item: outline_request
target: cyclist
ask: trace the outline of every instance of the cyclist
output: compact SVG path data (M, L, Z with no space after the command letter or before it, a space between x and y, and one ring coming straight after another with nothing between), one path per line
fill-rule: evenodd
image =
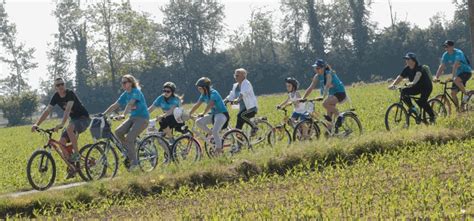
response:
M421 94L420 98L417 100L417 104L427 112L430 117L430 122L433 123L435 122L435 116L432 107L428 104L428 99L432 91L433 87L429 74L422 68L418 61L415 53L409 52L402 58L405 59L406 65L404 69L401 74L397 77L389 87L389 89L396 89L395 85L401 82L404 78L408 78L410 82L408 83L406 88L402 89L401 94L402 92L403 101L407 104L409 108L409 112L417 114L418 112L413 104L411 100L410 95L416 95Z
M234 77L236 82L233 87L229 94L224 101L225 103L230 102L239 104L239 112L237 115L236 129L242 129L245 122L252 128L251 133L253 136L258 129L251 121L250 119L254 117L257 113L258 109L257 105L257 99L253 90L252 84L250 82L247 78L247 71L242 68L234 70Z
M216 151L219 153L223 152L221 139L218 133L223 129L227 127L230 118L226 107L219 92L211 87L211 80L206 77L201 77L196 83L197 88L201 95L198 100L191 109L190 114L191 115L200 107L202 103L206 103L207 105L204 112L198 115L200 117L196 122L198 127L208 134L212 134L216 147ZM212 130L206 126L210 124L214 124ZM206 115L205 114L210 111L210 113Z
M165 82L162 90L163 94L156 98L152 105L148 108L148 112L151 113L157 108L161 108L164 113L157 117L157 121L159 122L160 126L159 131L165 133L165 137L169 138L170 143L174 143L172 132L172 128L182 133L182 126L184 126L184 123L178 123L173 114L174 108L180 107L183 99L175 94L176 89L176 85L172 82Z
M312 66L314 69L315 74L312 80L311 84L307 89L302 99L306 99L310 95L312 91L315 87L318 81L320 85L320 92L322 96L317 99L322 100L327 97L323 103L323 107L327 110L327 115L325 115L325 119L329 122L332 122L333 117L340 115L336 106L339 103L343 102L347 98L344 85L335 72L325 61L321 59L317 59ZM336 129L341 126L342 122L342 117L338 117L336 121Z
M124 119L127 114L130 113L130 117L119 126L115 131L115 133L127 150L127 159L130 164L129 171L135 171L138 165L137 153L135 145L136 140L140 133L145 130L149 122L149 114L145 98L139 87L139 82L131 75L127 74L122 77L121 82L124 91L115 103L110 106L103 114L105 115L121 107L125 107L124 113L115 118L118 120Z
M445 51L441 59L441 63L434 79L435 82L439 81L439 77L445 70L447 66L452 66L451 74L453 78L453 82L451 94L453 99L454 104L459 112L459 102L457 96L458 92L460 91L465 95L463 101L466 102L469 97L468 93L465 88L467 81L471 78L472 74L472 70L469 62L465 55L461 50L454 47L454 42L450 40L446 40L443 45Z
M65 157L73 163L80 161L80 155L78 151L78 135L87 129L91 120L88 112L74 92L66 88L65 81L61 78L55 78L54 83L56 92L51 99L49 104L43 112L39 119L32 127L33 132L37 130L39 125L46 119L53 109L54 105L58 105L64 112L62 120L55 128L56 131L64 127L64 126L70 117L69 124L62 133L59 141L64 147L68 142L72 142L73 151L70 157L65 152ZM73 168L68 168L68 173L67 178L73 178L77 169Z
M286 87L288 94L288 98L283 102L277 106L277 109L285 108L285 107L290 105L293 104L294 108L294 110L291 117L292 121L292 122L296 122L301 119L301 120L306 119L306 110L305 103L298 101L302 98L301 97L300 93L297 91L299 86L299 82L294 78L293 77L289 77L285 79Z

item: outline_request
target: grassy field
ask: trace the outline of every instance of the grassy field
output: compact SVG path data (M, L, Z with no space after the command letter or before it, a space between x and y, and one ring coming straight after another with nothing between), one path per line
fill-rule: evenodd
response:
M3 154L0 155L0 162L4 163L0 170L0 175L3 179L0 180L0 193L31 189L26 178L26 168L27 160L35 149L41 147L45 142L44 138L37 134L30 133L30 126L23 126L21 127L16 127L0 129L0 136L3 140L0 144L0 150ZM349 88L349 94L360 118L365 132L368 133L375 131L385 130L383 122L385 111L390 103L397 101L399 95L398 92L390 91L386 89L386 84L372 84L368 85L359 85L353 88ZM275 106L285 99L285 95L279 95L263 96L259 97L259 115L267 116L272 123L276 123L280 122L283 115L275 110ZM63 162L58 162L59 169L56 184L66 183L65 177L66 171ZM93 142L88 132L87 132L80 137L80 146ZM58 121L48 121L41 126L46 127L53 127ZM231 110L231 116L235 116L235 110ZM232 117L232 125L234 125L235 117ZM66 182L75 182L80 179L75 180L69 180ZM322 111L322 107L318 105L318 109ZM347 109L349 104L344 105ZM115 127L119 123L114 123ZM55 138L58 138L58 133Z
M58 191L53 194L45 193L19 199L0 199L0 208L2 215L23 212L30 217L32 211L40 211L43 215L51 211L58 211L66 205L75 205L89 208L93 199L99 198L116 205L117 201L136 199L135 195L157 194L163 192L172 191L181 186L188 186L193 189L200 185L211 186L237 180L265 179L274 174L284 175L290 169L301 164L310 164L314 167L322 167L339 162L339 157L350 163L366 154L397 150L406 146L412 146L421 142L438 143L459 139L470 139L474 133L474 120L471 114L460 119L450 118L440 120L438 125L430 127L416 126L409 130L389 133L385 131L383 120L386 108L392 103L398 101L398 92L390 91L386 89L387 84L361 84L349 89L349 94L361 120L365 131L364 136L346 140L333 139L323 140L313 143L296 144L289 148L282 146L271 148L257 149L253 152L241 154L234 158L213 160L205 159L201 162L191 165L173 165L165 167L160 166L150 174L136 176L122 173L115 180L96 182L72 190ZM4 142L0 145L0 149L3 153L0 159L4 164L0 170L0 193L16 191L30 188L26 178L25 170L27 161L32 152L44 142L39 135L30 133L28 126L12 128L0 129L0 133ZM259 115L265 115L274 123L279 122L283 116L273 108L285 98L284 94L259 97ZM61 162L56 185L67 182L64 179L66 173ZM82 145L93 141L87 133L81 140ZM269 180L262 180L262 183L281 182L276 177ZM462 170L472 177L472 163L469 170ZM94 202L92 206L104 205L102 201ZM447 145L455 149L461 143ZM210 209L207 214L211 216L217 215ZM423 144L419 148L430 148L428 144ZM46 126L53 126L56 122L48 122ZM434 94L438 94L440 88L436 87ZM320 176L317 172L307 176ZM471 144L470 155L472 161L472 140ZM294 178L290 183L303 178ZM236 188L243 185L252 185L240 183ZM348 108L348 103L340 109ZM79 179L67 181L75 183ZM145 201L150 199L141 199L135 201ZM235 116L236 112L232 111L231 116ZM376 213L367 215L375 217ZM94 214L102 214L95 210ZM454 212L445 214L460 214ZM318 105L317 110L323 109ZM252 177L260 174L259 178ZM282 195L289 195L282 191ZM49 211L48 207L54 208Z
M404 218L459 219L469 217L474 219L474 182L474 139L464 142L452 142L441 146L424 143L390 154L378 154L362 157L352 165L338 164L333 167L328 167L319 172L310 172L309 166L302 164L287 172L285 176L271 175L266 174L252 178L248 181L243 181L211 188L192 188L185 186L177 190L165 191L159 195L145 197L117 198L113 200L97 200L87 204L72 203L59 214L54 208L41 211L37 218L53 216L60 219L81 218L91 218L134 219L139 218L173 220L203 219L207 220L236 219L315 219L345 219L353 217L382 219L393 218Z

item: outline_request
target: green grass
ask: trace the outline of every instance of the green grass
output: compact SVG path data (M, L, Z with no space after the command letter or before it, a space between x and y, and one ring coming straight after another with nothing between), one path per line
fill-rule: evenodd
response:
M45 209L38 214L40 219L44 216L53 216L60 219L81 218L101 218L124 219L139 218L172 220L181 219L245 219L346 219L355 217L380 219L395 218L404 218L459 219L469 217L474 219L474 163L474 139L463 142L452 142L442 145L433 145L429 143L423 143L388 154L364 155L352 165L347 165L342 161L332 167L327 167L319 172L314 172L311 165L303 163L286 172L285 176L265 174L253 177L246 181L239 181L210 188L184 186L176 190L165 190L159 195L152 196L93 200L89 203L71 203L59 213L53 209Z
M3 140L0 144L0 162L5 162L0 170L0 177L4 177L0 181L0 194L15 191L31 189L26 178L26 166L28 159L35 149L41 147L46 142L39 134L31 133L29 125L28 126L16 127L0 129L0 136ZM385 127L383 121L386 108L393 102L398 101L399 92L390 91L386 89L386 84L370 84L366 85L359 85L353 88L349 88L349 96L351 97L353 106L357 109L357 112L362 122L365 133L370 133L374 131L383 131ZM282 114L275 109L276 105L282 102L287 96L283 94L278 95L268 95L259 97L259 115L268 117L273 124L281 122ZM76 182L80 179L65 181L66 172L64 163L60 161L59 156L55 154L55 158L57 162L58 169L56 185L68 182ZM80 146L93 142L88 131L80 136ZM54 127L58 121L48 121L41 126L44 127ZM231 110L231 124L235 125L236 110ZM348 102L340 110L349 108ZM319 103L316 109L323 110ZM119 123L115 122L113 126L118 126ZM59 139L59 133L54 136ZM156 110L154 115L159 114ZM282 90L284 85L282 83Z
M117 179L95 182L82 187L50 193L42 193L15 199L0 199L0 218L7 214L22 213L27 216L32 216L35 209L43 212L52 210L44 209L51 207L58 211L66 205L84 202L83 206L95 199L108 200L122 200L133 199L137 196L158 194L164 191L173 191L182 186L193 188L197 186L213 186L240 180L249 180L256 176L277 174L282 175L302 163L316 168L338 163L340 158L346 162L352 163L364 155L382 152L392 152L406 146L412 146L422 142L427 142L431 144L444 143L451 140L459 140L470 139L474 133L474 120L471 114L458 119L454 117L441 120L438 125L433 127L417 126L409 130L390 133L385 132L383 120L386 108L392 103L398 101L398 92L386 90L386 84L370 84L349 88L349 94L365 129L365 134L361 137L345 140L334 139L322 140L312 143L295 144L289 148L282 146L271 148L257 149L251 153L243 153L231 159L204 160L196 164L188 165L173 165L166 167L160 167L151 173L137 176L121 173ZM0 129L0 136L4 137L0 150L4 153L0 158L5 166L0 169L0 174L3 178L0 182L0 192L8 192L31 188L27 182L25 173L26 163L30 154L42 143L40 135L29 133L29 127ZM259 96L259 115L267 116L274 123L279 122L282 116L273 108L284 99L286 95ZM65 182L64 177L65 171L62 162L55 185ZM81 137L81 145L92 141L88 134ZM53 126L55 122L47 122L48 126ZM235 111L231 111L231 116L235 116ZM323 109L318 105L317 110Z

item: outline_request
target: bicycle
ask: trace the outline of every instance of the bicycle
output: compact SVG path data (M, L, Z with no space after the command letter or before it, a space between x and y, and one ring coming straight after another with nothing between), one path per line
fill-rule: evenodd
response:
M251 117L250 122L258 129L254 132L253 133L252 127L249 125L245 123L243 126L242 130L244 133L249 139L250 144L254 147L258 145L263 144L266 140L269 145L273 146L275 143L275 137L273 137L273 132L272 134L273 127L269 122L267 117L263 116L256 116L252 118ZM225 101L223 102L227 104L229 103L232 105L237 105L238 103L239 102L231 101Z
M354 108L351 109L344 111L339 114L338 119L340 116L341 120L340 125L336 125L336 118L332 119L332 121L329 121L316 111L307 114L306 118L298 123L295 127L293 134L293 140L297 140L301 141L306 140L310 140L314 137L318 140L322 132L321 128L325 130L323 134L327 137L339 137L344 138L348 137L353 134L357 134L359 137L363 132L362 125L356 113ZM313 106L315 102L319 102L323 99L304 99L299 102L310 102Z
M442 102L449 115L452 113L451 107L451 103L455 104L454 103L453 98L449 92L447 91L453 89L453 87L448 87L448 83L452 82L454 80L450 79L446 81L441 81L435 82L443 85L443 93L435 96L435 98L436 98ZM461 93L461 107L456 107L456 109L460 108L460 111L474 111L474 100L473 95L474 97L474 91L469 91L468 93L469 95L469 99L468 97L467 102L464 102L464 98L465 94Z
M218 156L219 154L216 150L214 140L208 136L204 135L196 129L196 122L197 121L193 120L193 125L191 129L187 126L183 126L183 135L176 139L172 147L173 160L177 162L185 161L189 159L194 162L199 161L202 156L202 151L201 144L197 138L199 138L204 142L204 146L206 153L209 158L213 158ZM252 150L252 147L247 137L241 130L228 128L222 135L222 152L226 155L232 156L236 154L242 150ZM194 151L193 157L189 158L189 152Z
M289 146L292 142L292 138L290 132L287 127L288 124L292 129L294 129L295 123L289 116L288 114L288 110L285 108L278 108L276 109L282 112L283 112L283 119L280 124L276 125L272 130L273 135L271 135L275 137L276 142L280 143L281 142L285 142Z
M91 146L86 155L86 173L91 180L97 180L105 177L109 168L112 170L111 177L112 178L116 176L119 167L117 149L124 159L123 162L126 168L130 168L130 162L127 156L127 150L120 140L114 135L116 134L110 132L104 141L102 140L97 142ZM155 141L161 140L155 136L149 136L142 140L138 137L136 141L137 151L137 156L139 163L138 165L143 172L149 172L155 169L157 165L158 153ZM114 120L116 119L113 117L98 116L103 118L106 123L110 125L109 119Z
M400 93L400 97L398 102L394 103L388 107L385 116L385 124L387 131L400 127L404 129L408 128L410 123L410 118L413 118L417 124L426 123L424 124L428 124L435 121L426 117L427 114L425 110L420 107L421 112L416 113L407 111L404 104L402 94L402 90L407 87L397 87ZM428 104L432 107L435 117L444 117L447 115L446 110L443 104L440 100L436 98L428 99ZM421 98L414 96L408 96L416 102ZM393 118L393 121L389 120Z
M33 152L27 163L27 178L31 186L36 190L42 191L50 188L53 184L55 180L56 176L56 163L52 155L51 150L54 149L58 153L61 158L67 165L69 170L74 170L78 173L82 180L89 181L89 178L83 173L82 168L85 162L85 158L83 156L84 151L88 149L92 145L87 145L83 147L78 151L81 156L80 161L76 163L71 163L68 158L65 154L67 153L68 155L72 154L73 149L72 144L67 145L63 145L58 141L52 138L52 136L56 129L45 129L37 128L36 131L42 134L46 139L46 144L41 148ZM39 177L34 176L37 175L33 172L39 172ZM46 180L46 184L39 183ZM39 168L32 168L37 165ZM50 176L48 176L48 172L51 172ZM34 161L39 160L39 163ZM39 178L39 180L35 179Z

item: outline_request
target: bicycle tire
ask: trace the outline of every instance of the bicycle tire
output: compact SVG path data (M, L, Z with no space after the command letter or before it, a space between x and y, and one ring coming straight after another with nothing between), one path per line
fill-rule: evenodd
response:
M48 151L44 150L36 150L30 157L28 161L26 170L27 174L27 177L28 181L33 188L34 189L39 191L43 191L48 189L54 184L56 176L56 165L54 159L50 153ZM44 159L46 158L46 164L49 160L51 163L51 176L48 181L46 185L42 186L38 184L33 180L32 173L32 165L34 161L37 156L41 157L40 160L42 166L42 164ZM47 169L48 171L48 165L46 165L46 171Z
M316 122L311 119L305 119L301 121L295 126L295 127L293 131L293 140L295 141L299 140L298 141L310 140L314 137L317 139L319 139L320 135L320 129ZM302 131L306 125L307 128L311 128L309 131L309 136L305 136L308 138L304 139L303 140Z
M92 145L89 149L86 155L86 167L85 165L87 177L91 180L98 180L103 178L106 176L108 167L112 170L111 178L115 177L118 171L118 157L116 151L111 147L107 147L108 142L101 141ZM92 170L91 166L94 166L99 164L103 164L102 165L106 164L102 170L102 171L98 177L92 177L91 172L92 174L91 168ZM111 151L110 153L112 154L113 162L112 166L113 167L109 167L109 160L107 155L107 151ZM93 150L97 150L100 154L99 158L92 156L91 154Z
M194 162L200 161L202 153L200 144L194 137L187 135L178 138L173 144L171 154L172 152L172 160L177 163L181 163L186 161L189 152L183 152L178 150L179 146L182 142L187 142L186 147L190 149L194 149L195 153L196 153L193 160L193 157L189 158L193 163ZM188 145L193 144L193 147ZM183 153L187 153L184 156Z
M433 110L434 114L435 114L435 118L442 117L447 117L448 115L448 113L445 107L445 106L442 102L442 101L436 98L431 98L433 99L428 100L428 103ZM430 121L427 117L426 109L425 111L423 108L423 116L422 114L423 120L427 123L431 122Z
M399 103L394 103L388 107L385 116L385 124L387 131L391 131L394 127L392 126L391 128L391 123L389 122L390 114L393 111L391 110L395 110L395 117L396 117L395 121L397 121L397 117L400 112L400 122L404 121L405 125L401 126L405 129L409 128L409 116L407 111L403 105ZM405 120L402 119L402 117L405 117Z
M274 145L281 144L279 143L285 142L287 146L290 146L292 142L292 137L288 129L284 126L278 126L274 128L273 128L271 132L268 136L268 141L269 143L272 142L271 139L274 139ZM286 143L285 141L286 139Z
M153 171L156 167L158 163L158 158L159 154L156 145L153 141L156 140L158 141L158 145L164 148L167 148L163 151L165 151L164 156L169 155L169 147L168 143L163 137L155 135L150 135L141 140L140 143L136 146L138 146L137 151L137 157L139 164L140 169L144 172L149 172ZM148 168L146 168L143 162L149 162L150 164ZM150 144L151 141L154 145L147 145L145 144ZM166 147L163 147L162 144L166 145Z
M359 134L357 135L359 136L363 134L363 130L362 125L360 120L356 114L352 112L347 112L343 114L343 116L344 120L341 127L345 128L344 127L346 124L347 126L348 119L351 119L356 123ZM343 137L346 137L350 134L346 134L348 133L352 134L354 132L350 131L348 132L346 131L345 130L346 135Z

